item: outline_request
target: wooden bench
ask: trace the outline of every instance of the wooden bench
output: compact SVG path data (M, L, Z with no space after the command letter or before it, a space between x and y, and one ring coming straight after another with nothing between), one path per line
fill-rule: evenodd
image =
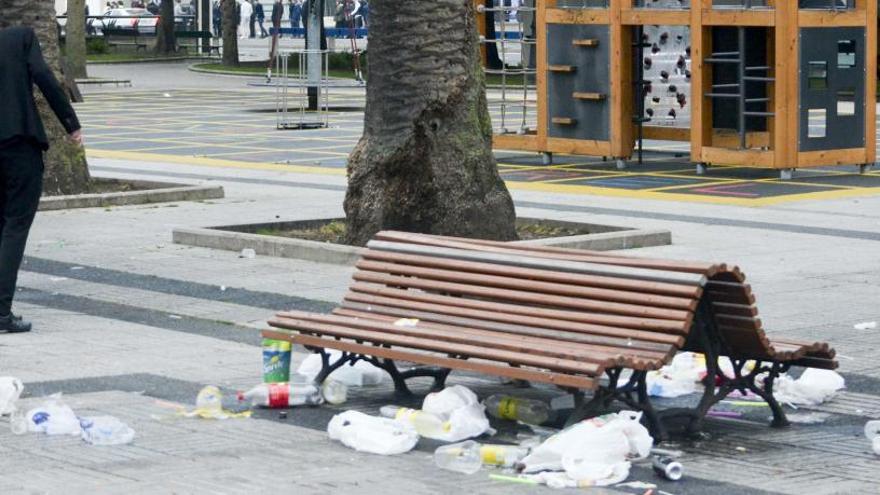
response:
M197 53L201 47L200 42L209 41L209 54L216 53L219 57L221 46L218 44L213 43L214 37L210 31L177 31L175 35L178 41L185 40L194 40L192 45L180 44L180 48L188 51L190 47L194 48Z
M341 365L364 359L389 372L398 391L408 393L406 379L418 376L434 376L434 387L442 387L450 370L460 370L557 385L574 394L575 406L568 423L606 409L616 400L643 412L656 437L665 438L664 419L684 415L689 432L698 431L709 408L735 390L751 391L765 399L773 411L775 426L788 425L784 412L772 395L773 380L792 365L833 369L838 365L828 344L768 338L762 328L751 290L739 268L718 264L638 258L606 253L385 231L368 244L342 304L329 315L284 311L269 322L273 329L262 332L265 337L292 341L322 355L324 367L316 380L320 381ZM695 409L654 410L646 387L646 374L663 366L680 350L705 353L707 365L704 393ZM735 376L725 376L717 365L723 356L731 360ZM394 361L407 361L426 366L400 371ZM331 363L326 348L342 351L342 358ZM593 392L587 401L584 392ZM623 384L626 369L630 374Z
M136 52L142 49L146 50L148 45L141 37L137 28L129 29L125 29L110 27L104 27L102 30L103 37L109 47L130 46L135 47Z

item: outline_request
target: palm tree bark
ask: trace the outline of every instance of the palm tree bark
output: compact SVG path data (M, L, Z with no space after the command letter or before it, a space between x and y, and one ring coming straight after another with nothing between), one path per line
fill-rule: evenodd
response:
M157 28L155 50L157 54L163 55L176 53L175 25L174 6L174 0L162 0L160 4L160 20Z
M515 239L515 212L511 197L499 175L491 148L491 131L472 0L436 0L421 2L406 0L375 0L370 3L370 36L367 96L364 134L349 158L348 171L349 184L344 205L348 224L348 242L362 246L380 229L395 229L426 233L506 240Z
M238 6L236 0L221 0L222 24L221 28L223 44L222 49L222 64L226 66L231 66L236 67L240 65L238 49Z
M68 0L65 47L65 53L72 78L87 78L86 59L86 33L85 0Z
M84 148L69 139L66 132L39 91L35 91L35 97L50 143L50 149L44 156L45 166L43 191L45 195L74 194L89 192L90 178ZM61 84L67 86L61 69L59 43L54 0L0 0L0 28L14 26L28 26L34 29L39 39L43 53L47 63ZM69 94L72 88L66 87Z

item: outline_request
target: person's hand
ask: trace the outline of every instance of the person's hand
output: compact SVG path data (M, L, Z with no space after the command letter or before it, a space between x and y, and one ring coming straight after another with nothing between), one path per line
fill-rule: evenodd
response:
M84 144L83 135L81 129L73 132L69 134L69 138L73 141L81 146Z

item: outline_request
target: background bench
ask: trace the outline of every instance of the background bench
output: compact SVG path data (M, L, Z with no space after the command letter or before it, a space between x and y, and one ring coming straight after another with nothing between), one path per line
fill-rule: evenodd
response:
M106 42L109 47L129 46L134 46L136 51L143 49L146 50L148 45L139 33L137 28L131 29L123 29L111 27L104 27L101 31Z
M774 412L774 426L787 425L784 412L772 395L773 380L792 365L835 368L834 352L827 344L768 339L763 330L751 291L739 269L720 264L636 258L605 253L382 231L368 244L342 304L330 316L284 311L271 320L265 337L290 340L322 354L325 364L318 381L343 364L364 358L389 372L399 392L408 392L405 380L415 376L434 376L436 387L442 387L450 370L455 369L552 384L574 393L575 405L569 423L608 408L617 400L642 411L656 437L665 438L664 418L687 416L689 432L698 430L709 408L734 390L751 391L764 398ZM679 349L706 354L707 372L705 391L696 408L654 411L646 386L647 373L669 363ZM717 363L724 356L732 361L735 377L726 377ZM429 366L400 372L394 362L402 360ZM324 348L343 350L343 357L331 364ZM593 392L589 401L583 392Z
M209 31L194 31L184 30L182 31L176 31L175 36L178 41L179 47L188 50L192 47L197 53L205 40L209 42L209 53L216 53L219 57L221 46L213 42L214 38L213 34ZM192 43L185 43L188 39Z

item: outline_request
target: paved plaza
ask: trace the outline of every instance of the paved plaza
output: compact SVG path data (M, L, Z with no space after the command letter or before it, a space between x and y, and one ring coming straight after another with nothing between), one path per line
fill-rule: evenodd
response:
M326 423L332 415L348 408L376 414L379 406L396 401L390 384L352 389L346 405L291 410L285 419L274 411L257 411L253 418L217 421L181 418L176 408L192 407L199 388L212 383L230 394L259 383L261 376L260 328L280 309L326 312L343 298L353 267L269 257L239 258L238 253L172 244L172 228L340 217L345 190L344 159L360 132L362 97L353 91L333 101L349 109L332 116L338 127L327 131L276 131L272 89L247 86L247 79L188 73L184 64L89 67L93 76L131 78L133 88L90 88L78 110L84 118L91 173L99 177L224 186L225 199L46 212L38 214L20 280L17 309L35 322L31 334L0 335L0 375L14 375L26 383L22 406L38 404L43 396L57 392L81 415L114 415L138 432L132 445L91 447L75 437L14 436L0 418L0 493L343 493L462 494L551 493L551 489L490 480L488 469L469 476L435 469L430 456L437 444L424 441L408 454L386 457L358 453L326 438ZM672 231L672 245L626 251L630 255L730 262L741 266L758 299L763 325L772 336L826 340L835 346L847 387L830 402L800 411L828 413L825 423L770 429L768 409L746 408L741 419L709 418L704 439L674 440L668 447L682 450L686 476L678 483L660 481L645 464L635 466L629 480L651 482L670 494L855 494L879 492L880 469L862 430L867 419L880 419L880 329L855 330L853 324L880 319L880 212L880 175L856 176L850 168L798 174L788 185L740 168L697 179L690 168L667 168L650 161L646 170L621 173L599 160L565 157L553 168L539 167L533 154L498 152L502 173L511 185L519 216ZM804 189L743 198L679 191L664 197L664 185L636 187L608 183L668 177L717 188L745 182ZM515 389L478 375L453 374L449 382L468 385L482 396L497 390L549 399L561 393L550 388ZM577 489L588 494L645 493L644 489ZM516 432L501 429L498 440L514 440ZM298 348L293 362L305 356Z

